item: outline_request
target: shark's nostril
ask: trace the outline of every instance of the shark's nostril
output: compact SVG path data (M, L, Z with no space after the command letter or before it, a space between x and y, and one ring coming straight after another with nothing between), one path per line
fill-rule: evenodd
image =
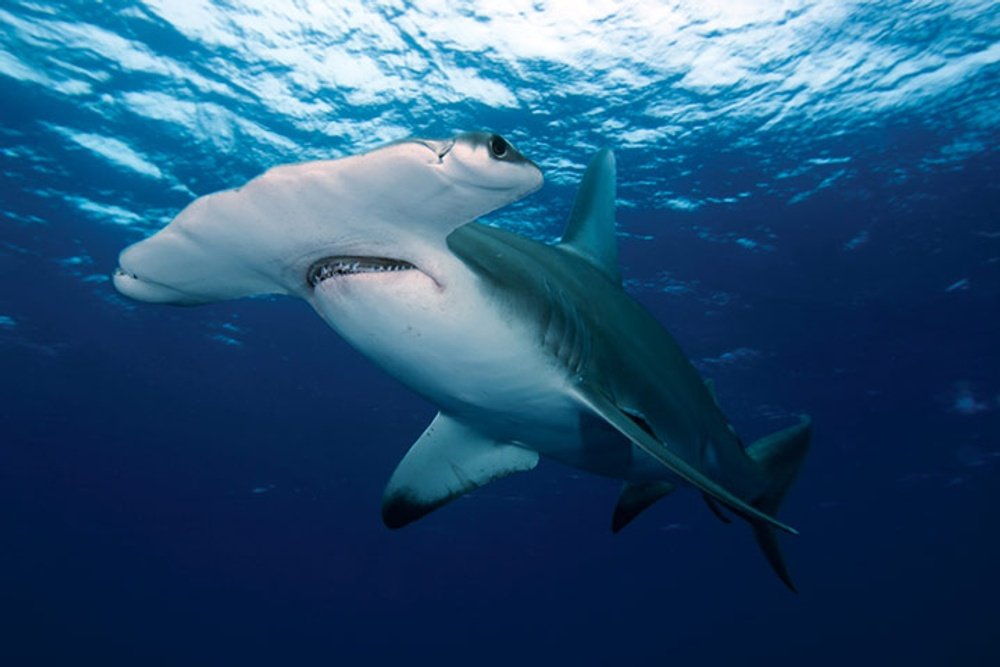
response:
M443 146L438 153L439 159L443 159L451 150L455 144L455 139L453 138L446 142Z
M451 150L455 144L455 139L452 138L447 140L438 140L422 139L414 140L415 143L425 146L437 156L440 162Z

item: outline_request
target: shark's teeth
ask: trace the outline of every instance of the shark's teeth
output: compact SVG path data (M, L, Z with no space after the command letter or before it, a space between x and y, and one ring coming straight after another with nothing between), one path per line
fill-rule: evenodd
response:
M314 287L325 280L342 276L366 273L378 273L413 270L417 268L412 264L403 260L381 257L349 256L331 256L319 260L313 263L307 272L306 278L309 285Z

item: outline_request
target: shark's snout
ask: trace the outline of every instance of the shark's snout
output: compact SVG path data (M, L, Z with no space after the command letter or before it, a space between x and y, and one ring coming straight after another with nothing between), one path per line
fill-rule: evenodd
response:
M150 303L172 304L179 305L192 305L200 301L179 291L157 283L145 280L119 266L113 271L112 280L114 285L118 292L134 300Z

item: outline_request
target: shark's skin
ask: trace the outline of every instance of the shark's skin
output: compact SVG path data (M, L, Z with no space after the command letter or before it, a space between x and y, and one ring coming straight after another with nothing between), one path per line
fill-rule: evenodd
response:
M501 476L534 467L541 456L626 483L612 523L616 532L652 503L681 485L696 486L721 518L720 504L750 522L775 572L792 588L773 530L795 531L773 517L801 462L810 436L808 420L745 449L709 390L668 332L621 288L614 234L615 163L610 151L600 151L587 170L563 242L552 247L472 220L541 186L540 170L497 135L474 133L443 141L414 139L343 160L278 167L240 189L199 198L158 234L123 251L114 280L119 291L143 301L192 304L262 293L285 293L305 298L327 323L379 366L440 407L440 413L402 461L387 486L382 517L391 528L405 525L460 495Z

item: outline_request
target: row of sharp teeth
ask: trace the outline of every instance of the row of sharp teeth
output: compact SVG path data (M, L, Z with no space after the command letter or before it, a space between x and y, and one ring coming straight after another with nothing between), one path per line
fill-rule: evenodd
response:
M336 275L377 272L408 270L410 267L399 265L367 265L356 262L352 263L339 263L322 267L319 271L318 277L322 279Z
M314 286L325 280L338 276L365 273L378 273L404 271L414 269L413 265L405 262L391 262L387 261L377 262L367 262L360 260L356 261L335 261L314 266L308 276L309 283Z

